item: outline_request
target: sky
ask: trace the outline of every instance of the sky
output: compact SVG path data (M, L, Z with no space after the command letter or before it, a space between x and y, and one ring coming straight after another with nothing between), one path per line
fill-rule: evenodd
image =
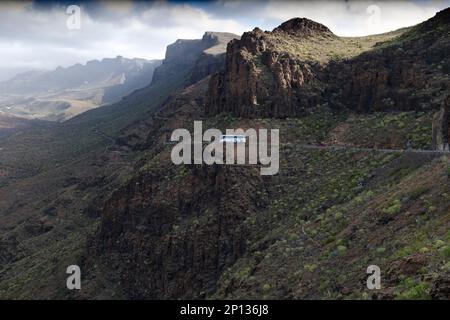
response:
M60 66L65 67L78 63L84 63L90 60L120 55L129 58L163 59L167 45L178 39L190 39L201 38L205 31L215 31L232 32L239 35L256 27L266 30L271 30L283 22L294 17L305 17L326 25L338 36L361 36L391 31L402 27L414 25L430 18L438 11L450 6L450 0L382 1L273 1L269 0L255 1L120 1L72 1L13 1L0 3L0 81L10 78L19 72L31 70L49 70ZM76 5L81 11L70 9L69 5Z

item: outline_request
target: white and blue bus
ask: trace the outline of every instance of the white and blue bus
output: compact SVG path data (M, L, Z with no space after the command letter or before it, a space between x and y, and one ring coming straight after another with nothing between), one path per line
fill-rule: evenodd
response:
M220 142L231 143L245 143L246 141L246 136L244 135L222 135L220 139Z

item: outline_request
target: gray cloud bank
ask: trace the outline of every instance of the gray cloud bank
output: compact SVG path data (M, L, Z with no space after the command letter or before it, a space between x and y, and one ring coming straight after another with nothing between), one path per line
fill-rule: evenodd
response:
M302 1L226 1L204 2L173 2L161 1L155 2L105 1L85 2L69 1L35 2L21 1L0 3L0 81L8 78L21 71L35 69L52 69L58 66L67 66L79 62L83 63L89 60L120 55L127 57L138 57L152 59L164 57L165 47L179 38L200 38L205 31L224 31L240 34L257 26L269 30L286 20L295 16L306 17L325 24L335 33L342 36L359 36L384 32L416 24L431 17L438 11L450 5L450 1L425 1ZM69 30L66 25L68 15L65 10L69 4L79 5L81 9L81 28L77 30Z

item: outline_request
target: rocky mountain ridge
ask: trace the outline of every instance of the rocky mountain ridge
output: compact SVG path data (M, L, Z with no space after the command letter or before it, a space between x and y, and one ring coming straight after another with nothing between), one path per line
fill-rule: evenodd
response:
M160 65L161 60L129 59L119 56L115 58L105 58L100 61L96 60L89 61L84 65L78 64L65 68L59 67L52 71L29 72L20 74L9 80L0 83L0 110L15 116L31 119L35 118L56 121L66 120L87 110L109 103L114 102L136 90L149 85L152 79L154 69Z
M293 19L269 33L256 29L228 43L224 70L212 76L208 82L200 81L168 99L158 114L159 123L151 128L147 138L146 150L151 150L132 179L106 201L102 209L102 222L97 234L92 238L84 262L90 270L96 261L116 266L110 277L121 283L124 297L139 299L276 297L281 298L322 298L325 290L333 292L334 297L362 297L366 294L358 285L358 269L363 260L373 259L387 250L400 250L404 244L403 233L378 238L374 233L414 223L409 219L420 211L412 199L414 186L408 184L408 174L397 178L388 176L405 165L414 167L412 175L424 175L422 166L428 167L430 175L422 181L423 196L440 206L430 221L441 221L449 213L438 194L449 188L445 183L428 190L429 182L446 180L443 170L445 161L412 154L397 158L369 152L351 152L303 151L294 148L300 141L291 137L297 129L309 130L302 119L315 117L322 105L337 113L330 120L330 129L340 125L339 113L411 110L435 112L446 93L439 85L448 83L446 76L438 71L432 74L441 76L427 95L430 105L424 106L417 102L412 105L378 106L379 97L343 104L350 95L358 97L371 87L377 92L386 85L385 95L394 97L401 88L418 89L419 82L410 81L406 67L395 54L398 45L388 46L399 34L387 35L387 50L372 40L373 51L348 59L317 61L300 59L298 55L280 50L278 39L318 39L328 41L341 41L325 27L305 19ZM254 127L270 125L281 129L283 138L294 145L283 150L284 170L280 177L260 178L256 169L214 166L172 166L169 159L170 148L164 143L172 130L202 117L212 127ZM422 256L397 256L393 253L383 264L389 275L386 290L378 294L377 298L391 298L406 294L400 274L410 276L426 265L434 265L434 258ZM415 50L424 50L423 44L415 39L415 43L405 44L418 67L431 68L425 60L428 54L416 55ZM370 78L382 61L391 61L396 67L386 67L387 75L380 71L373 76L382 84L378 86L366 79L356 79L357 74ZM433 40L437 42L436 60L441 61L447 44L445 37L438 36ZM446 296L447 289L438 286L440 279L432 278L433 297ZM390 199L396 192L405 192L398 208L391 209L399 200ZM388 214L392 211L411 210L404 216L393 217ZM359 221L358 212L378 217ZM366 192L377 194L376 198L365 204ZM355 79L346 83L338 82L336 75ZM332 283L332 269L340 274L337 283ZM413 271L407 271L404 263L413 260ZM310 172L311 165L329 173ZM325 126L324 119L319 119L312 126ZM336 184L336 175L349 184ZM373 254L368 252L374 246L381 246ZM395 246L386 250L387 240ZM306 139L302 130L297 139ZM381 182L385 179L392 181L386 186ZM403 191L395 188L404 184ZM344 88L340 93L334 86ZM364 72L356 69L367 66ZM343 219L341 211L349 216ZM304 204L296 207L297 200ZM307 203L306 210L299 208ZM431 137L431 128L426 134Z
M292 19L270 32L264 32L258 29L245 33L240 40L232 41L228 46L225 71L213 77L208 95L207 113L211 115L223 112L231 112L237 116L252 117L293 117L305 115L310 109L319 104L327 104L336 109L347 108L358 111L409 110L437 110L448 92L447 86L449 82L448 57L446 53L450 48L448 37L449 30L448 19L449 11L445 10L432 19L411 29L401 30L397 33L386 34L383 46L375 36L371 41L372 50L364 52L360 50L349 53L339 46L345 43L350 45L356 40L349 38L340 38L334 35L324 26L306 19ZM309 43L306 39L315 39L308 41L314 44L323 43L322 50L335 50L334 56L329 56L324 59L312 59L307 55L298 53ZM427 32L427 37L416 39L413 34ZM425 26L434 26L424 31ZM297 51L293 49L300 44Z
M224 65L223 55L226 50L226 44L233 39L240 37L231 33L219 32L206 32L201 39L194 39L192 40L180 39L167 47L165 58L161 66L155 72L152 83L163 81L168 77L174 74L183 72L187 68L191 74L189 80L191 84L201 79L210 74L222 69Z
M95 88L108 86L112 81L112 85L121 82L123 77L131 78L149 64L154 64L156 68L158 60L148 60L136 58L132 59L128 59L121 56L113 58L105 58L101 60L92 60L83 65L79 63L68 67L58 67L52 71L38 71L22 73L17 75L11 79L0 83L0 92L11 94L33 94L57 92L63 90L72 89Z

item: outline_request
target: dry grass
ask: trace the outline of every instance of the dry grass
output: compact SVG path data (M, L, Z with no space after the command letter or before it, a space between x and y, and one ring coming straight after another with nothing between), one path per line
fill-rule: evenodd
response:
M266 34L274 50L281 52L287 52L302 60L310 60L325 63L331 60L342 59L348 59L375 48L382 43L393 39L401 35L409 29L405 28L399 30L387 33L362 37L343 37L323 35L319 35L314 37L302 38L291 35L283 34L282 38L278 33Z

